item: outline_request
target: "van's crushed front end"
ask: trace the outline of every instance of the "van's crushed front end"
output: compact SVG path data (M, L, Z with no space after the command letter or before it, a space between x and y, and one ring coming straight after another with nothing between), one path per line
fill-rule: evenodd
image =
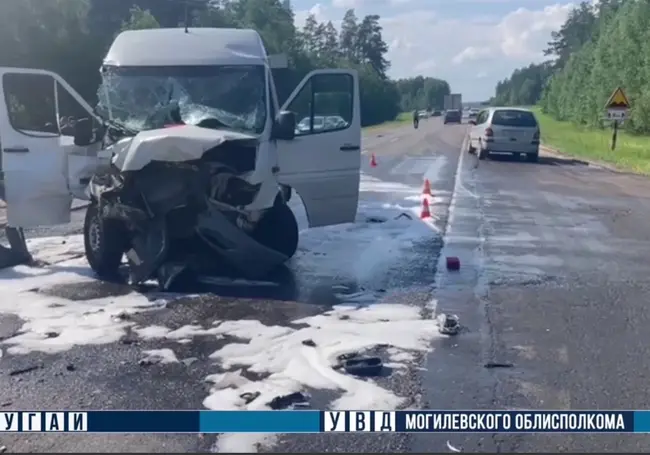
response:
M126 253L132 283L137 284L156 278L164 288L169 288L175 279L182 276L221 273L228 267L248 276L260 276L287 260L286 256L260 243L256 237L257 222L243 208L252 203L262 184L252 184L241 177L255 168L258 141L255 136L186 125L141 132L116 154L110 172L93 176L89 185L89 193L96 206L90 212L88 232L89 262L97 261L93 254L101 253L101 242L111 235L122 237L123 242L107 240ZM93 238L103 232L103 239ZM113 231L108 235L107 226Z

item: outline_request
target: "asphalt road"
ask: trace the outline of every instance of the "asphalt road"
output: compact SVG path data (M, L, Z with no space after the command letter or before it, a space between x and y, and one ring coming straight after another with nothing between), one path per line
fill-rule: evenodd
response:
M463 153L443 255L459 256L465 265L457 275L437 276L437 297L442 310L457 312L467 329L464 335L440 342L440 348L430 356L423 382L427 404L436 408L475 409L644 409L650 398L646 380L650 372L648 357L648 254L650 250L648 180L639 176L615 172L582 162L546 155L536 165L503 156L479 162L475 156ZM611 435L561 434L512 435L451 435L423 438L412 448L424 451L431 444L439 446L442 437L464 452L646 452L650 439L647 435Z
M403 369L390 371L373 381L383 389L408 398L399 406L426 409L643 409L650 398L645 379L649 376L648 347L650 311L647 306L650 241L650 183L646 179L548 155L535 164L507 158L482 161L464 151L465 126L442 125L439 119L427 119L417 131L406 125L395 129L375 130L364 138L364 173L376 182L362 193L362 215L383 205L407 204L401 192L420 187L425 176L432 182L434 226L430 234L409 243L397 233L360 218L358 231L369 230L372 240L354 230L311 230L301 238L301 253L271 291L252 286L216 288L207 293L182 297L162 309L130 315L129 320L141 326L177 328L190 324L209 327L213 321L258 321L268 326L294 327L296 319L325 314L343 302L334 289L344 284L350 292L371 293L376 303L402 303L418 308L423 321L412 321L414 329L441 312L458 314L464 330L455 338L432 337L433 351L414 354ZM182 345L164 338L144 339L129 331L120 341L93 345L81 343L59 353L5 354L0 360L0 404L7 409L202 409L210 389L205 376L228 369L208 356L237 339L197 335ZM450 444L464 452L645 452L650 440L644 435L346 435L283 436L262 451L289 452L445 452ZM215 448L215 436L177 435L58 435L2 436L0 442L13 452L118 452L209 451ZM83 301L128 293L125 285L93 283L52 286L34 292ZM182 362L140 366L143 350L171 347ZM15 314L0 315L0 338L10 339L25 328ZM327 408L337 396L336 390L309 389L312 409ZM325 264L342 251L369 273L352 273L356 269ZM269 372L250 366L243 370L253 384L268 385ZM461 271L450 272L437 265L448 255L461 260ZM371 251L394 248L384 258L358 262ZM59 234L78 232L78 224L55 231ZM386 360L388 346L372 351ZM378 167L367 164L374 152ZM32 367L37 368L23 374L9 374ZM53 230L30 235L53 235ZM403 229L412 229L406 220Z

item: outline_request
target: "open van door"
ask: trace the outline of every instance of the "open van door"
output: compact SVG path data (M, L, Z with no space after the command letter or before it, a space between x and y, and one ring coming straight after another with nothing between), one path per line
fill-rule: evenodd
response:
M281 110L296 113L297 123L294 140L278 140L278 178L280 182L295 189L302 199L306 209L310 227L316 227L351 222L355 220L359 196L361 140L360 102L358 76L355 70L313 70L301 82L289 97Z
M4 187L4 198L7 205L7 222L8 226L25 228L69 223L72 198L69 181L70 167L87 167L89 161L97 160L86 153L86 148L74 146L74 117L95 120L91 107L57 74L45 70L12 68L0 68L0 132L1 162ZM82 156L83 165L73 159L69 160L70 154ZM63 100L71 100L68 104Z

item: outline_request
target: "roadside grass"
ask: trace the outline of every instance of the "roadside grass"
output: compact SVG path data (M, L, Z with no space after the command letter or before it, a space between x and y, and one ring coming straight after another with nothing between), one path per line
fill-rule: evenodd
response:
M386 122L380 124L368 126L363 128L364 131L372 131L380 129L392 127L399 126L408 122L411 120L411 114L407 112L399 114L395 120Z
M565 154L611 164L618 168L644 174L650 176L650 136L638 136L625 133L625 131L619 130L615 151L611 151L612 128L601 130L582 127L569 122L558 121L547 115L543 114L538 107L531 108L537 117L540 125L542 144Z

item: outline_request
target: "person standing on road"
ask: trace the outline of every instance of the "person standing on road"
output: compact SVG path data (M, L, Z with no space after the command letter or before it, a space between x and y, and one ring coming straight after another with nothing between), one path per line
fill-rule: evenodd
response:
M414 110L413 115L413 120L414 128L418 128L419 120L419 112L416 110Z

